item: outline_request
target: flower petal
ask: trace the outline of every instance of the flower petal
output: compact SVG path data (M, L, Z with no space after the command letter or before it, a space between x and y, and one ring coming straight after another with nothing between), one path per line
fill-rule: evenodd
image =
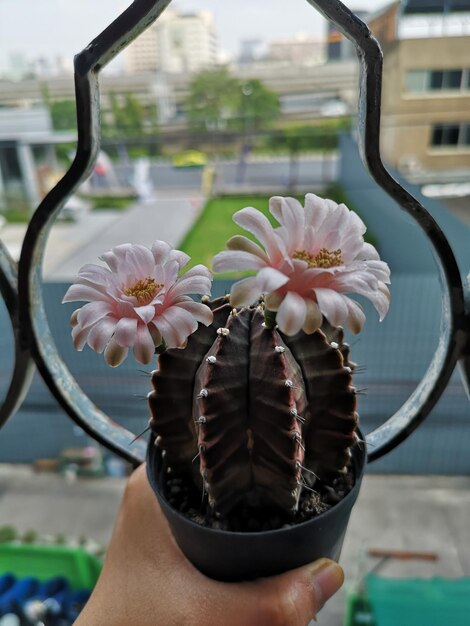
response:
M118 245L111 250L102 254L99 258L105 262L108 266L112 272L117 272L119 265L125 258L125 256L128 250L133 244L127 243Z
M82 351L84 347L87 342L88 335L90 331L90 327L83 328L79 323L73 327L72 332L72 338L74 346L77 351Z
M90 330L87 340L88 345L97 353L102 353L115 331L117 320L112 318L104 318L95 324Z
M349 298L345 298L346 303L348 307L348 316L345 323L349 330L355 334L359 333L361 331L365 321L365 315L360 305Z
M228 271L253 270L266 267L266 261L258 256L244 251L233 251L223 251L217 254L213 259L213 270L218 273Z
M294 292L288 292L278 309L276 316L276 322L282 332L289 336L294 335L301 330L305 322L307 313L307 305L304 298Z
M78 324L79 324L84 328L91 326L111 312L111 308L108 302L97 301L91 302L85 305L78 310L77 317Z
M136 338L133 351L135 357L137 361L143 364L147 364L150 363L155 353L155 344L152 336L148 329L147 325L139 323L137 327Z
M208 327L213 321L213 314L211 310L207 305L195 302L192 300L188 301L180 302L175 305L189 312L197 321L202 323Z
M252 207L247 207L235 213L233 219L236 224L252 233L258 239L265 249L272 263L276 263L282 259L285 251L281 250L279 244L279 240L275 237L273 228L264 214Z
M265 295L265 304L267 309L271 311L278 311L279 307L282 302L284 296L280 293L275 291L269 293Z
M151 249L154 259L155 264L159 265L165 263L169 256L172 249L170 245L164 241L156 240L152 245Z
M71 285L63 297L62 302L63 303L78 301L90 301L90 302L98 300L105 301L109 301L109 296L106 294L91 286L77 283Z
M237 235L232 237L227 241L226 246L229 250L237 250L247 252L256 256L258 256L262 259L267 262L268 260L267 256L260 246L246 237L241 235Z
M175 348L180 347L197 328L198 324L192 315L187 311L177 306L172 306L166 310L153 321L154 325L159 329L166 343L169 348Z
M153 276L155 265L154 257L151 251L147 247L137 244L132 246L127 250L126 257L126 265L129 272L133 274L134 278L139 279L144 278L149 276Z
M315 288L314 291L319 307L322 313L333 326L341 325L347 319L349 312L344 296L331 289L323 288Z
M189 278L185 278L179 279L169 291L167 295L169 300L176 298L184 294L189 294L187 293L202 295L206 295L210 294L210 287L211 285L210 280L204 277L191 277Z
M358 256L362 260L379 260L380 258L378 253L374 246L366 242L364 242L362 248L362 249Z
M155 306L151 304L149 305L136 307L134 308L135 312L146 325L151 322L155 315Z
M112 367L117 367L124 361L128 354L128 348L125 348L118 345L112 337L104 352L104 358L107 364Z
M289 279L286 275L279 271L273 268L269 267L265 267L259 271L256 277L257 282L260 293L264 293L274 291L287 283Z
M305 320L303 327L303 331L307 334L312 334L321 327L323 319L322 314L317 303L310 299L305 300L307 307L307 312Z
M312 193L308 193L305 197L305 205L306 223L311 226L316 230L320 227L327 215L330 209L325 200Z
M230 303L232 307L248 306L252 304L257 300L258 300L261 294L258 285L256 277L250 277L237 282L232 286L230 296Z
M131 347L135 344L138 323L136 318L121 318L117 323L115 332L114 337L114 341L120 346L124 348Z
M288 249L291 252L301 248L303 243L305 227L305 211L299 201L294 198L288 197L275 196L270 198L269 203L269 209L271 213L284 228L287 235Z

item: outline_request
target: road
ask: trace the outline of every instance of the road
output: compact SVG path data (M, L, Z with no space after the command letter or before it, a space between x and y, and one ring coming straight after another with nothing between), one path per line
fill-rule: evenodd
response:
M103 252L126 241L150 246L155 239L161 239L174 246L178 245L192 225L203 206L203 199L198 190L188 190L177 192L165 191L165 195L159 194L145 202L138 202L124 212L114 211L95 211L86 213L72 225L59 223L54 226L47 246L44 266L46 279L56 281L69 281L76 275L80 267L87 263L96 263Z
M289 187L290 171L291 164L288 157L250 157L245 164L235 160L221 160L214 163L216 174L216 189L221 192L226 191L249 191L257 189L272 189L273 193ZM338 169L338 158L336 154L327 154L323 155L304 155L299 158L296 166L296 184L301 189L313 188L336 181ZM175 168L169 162L159 161L153 161L150 166L149 177L155 189L192 189L201 187L202 168ZM119 164L114 167L121 184L127 185L133 181L134 169L133 164Z

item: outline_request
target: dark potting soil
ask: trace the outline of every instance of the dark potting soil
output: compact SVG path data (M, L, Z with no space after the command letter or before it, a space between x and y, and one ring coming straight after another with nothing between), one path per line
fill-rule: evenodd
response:
M355 482L354 472L350 468L347 473L342 473L327 483L320 480L316 480L313 491L304 487L302 491L297 512L293 515L278 508L263 506L256 508L243 505L239 505L233 509L228 516L224 516L214 511L208 502L207 495L202 498L201 494L188 476L175 475L168 469L164 482L165 498L172 507L186 517L198 524L211 528L236 532L252 532L273 530L307 521L328 510L343 499L353 487Z

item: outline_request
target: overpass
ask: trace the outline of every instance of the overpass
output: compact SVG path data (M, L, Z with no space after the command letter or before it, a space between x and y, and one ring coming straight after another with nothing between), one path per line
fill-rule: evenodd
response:
M314 111L317 103L330 99L339 98L351 104L355 104L358 87L358 64L352 60L313 66L295 66L285 63L255 63L233 67L233 75L242 80L259 79L269 88L276 92L288 111L290 102L297 102L296 111L301 113L298 103L304 102L305 112ZM139 98L144 106L159 102L164 98L169 100L173 109L181 111L188 93L192 76L186 74L176 75L158 75L150 73L113 75L105 72L100 79L103 110L109 109L109 95L131 93ZM63 76L29 79L18 81L0 80L0 106L31 106L43 104L45 91L51 100L74 100L74 82L72 74Z

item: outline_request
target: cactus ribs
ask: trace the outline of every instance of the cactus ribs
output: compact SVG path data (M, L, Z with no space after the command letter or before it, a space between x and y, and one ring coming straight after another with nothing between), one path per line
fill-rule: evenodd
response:
M149 394L150 424L157 445L164 451L167 479L166 497L171 504L199 523L235 530L264 530L307 519L331 507L353 487L354 476L349 465L352 447L358 444L356 402L356 391L351 381L355 365L349 359L349 348L344 342L342 329L324 323L321 329L310 335L300 332L292 337L285 336L275 328L268 328L264 321L263 303L248 308L232 309L225 297L208 302L214 314L213 324L208 327L200 326L189 338L185 349L169 349L159 355L158 369L152 374L153 391Z

